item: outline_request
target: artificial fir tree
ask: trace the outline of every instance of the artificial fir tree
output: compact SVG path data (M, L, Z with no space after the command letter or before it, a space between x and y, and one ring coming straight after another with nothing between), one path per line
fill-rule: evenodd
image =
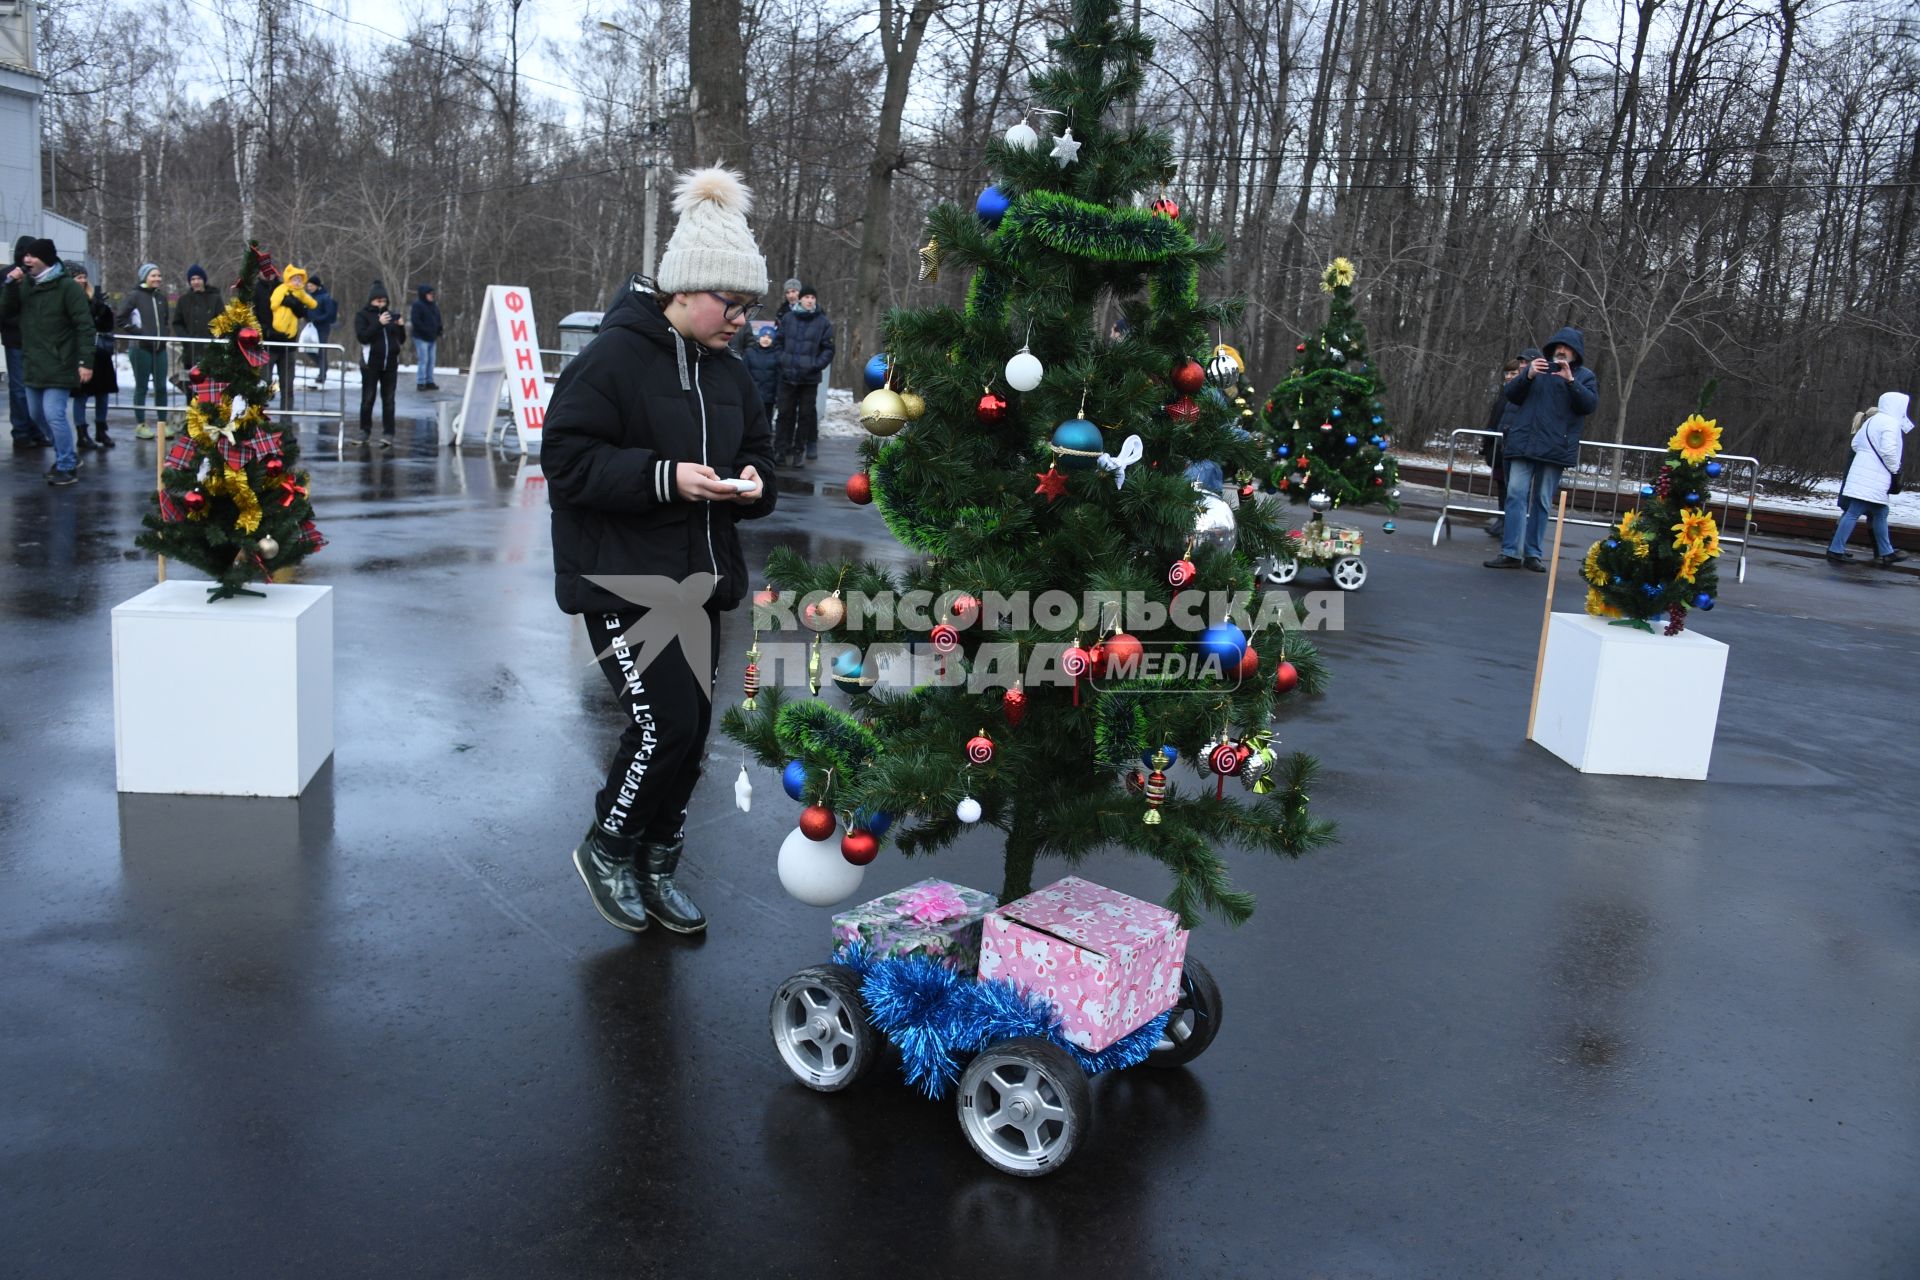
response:
M1681 424L1669 442L1669 453L1655 479L1643 486L1639 508L1626 513L1586 554L1582 573L1589 584L1586 612L1651 632L1653 619L1665 615L1664 634L1671 636L1683 630L1688 609L1712 609L1719 586L1714 561L1720 554L1718 527L1710 512L1712 481L1721 474L1722 464L1714 460L1721 434L1716 422L1694 414Z
M1273 486L1295 502L1308 501L1316 494L1325 494L1331 508L1380 504L1397 511L1397 463L1390 451L1390 431L1380 399L1384 387L1369 356L1366 332L1353 304L1354 265L1345 258L1336 258L1323 274L1320 286L1330 297L1329 317L1317 333L1304 336L1296 346L1294 367L1264 403L1265 434L1273 453L1270 477Z
M1201 302L1198 273L1221 258L1219 243L1197 243L1165 201L1145 205L1173 176L1170 139L1158 131L1122 127L1122 104L1139 90L1153 41L1120 21L1115 0L1073 0L1069 30L1052 42L1056 63L1033 81L1036 108L1057 134L1050 145L1023 121L986 149L1000 180L970 210L946 205L931 211L920 276L970 270L965 308L896 309L885 322L889 383L862 404L870 438L849 497L875 502L891 532L919 559L902 573L867 564L815 564L784 550L769 558L768 579L819 634L813 687L826 664L849 709L759 686L750 666L747 702L728 711L723 726L810 804L800 825L814 840L841 828L847 860L863 864L887 835L909 856L940 850L981 819L1005 833L1004 901L1029 892L1040 857L1074 861L1111 846L1160 860L1174 876L1168 903L1192 924L1204 909L1240 921L1253 901L1231 885L1220 851L1229 844L1296 856L1331 839L1331 826L1308 813L1312 758L1277 752L1270 720L1289 700L1318 690L1325 676L1310 645L1282 627L1298 615L1253 600L1255 559L1285 553L1285 532L1264 505L1242 504L1233 549L1233 514L1181 478L1190 460L1217 459L1229 475L1260 467L1265 447L1241 430L1231 399L1202 396L1210 333L1233 320L1233 308ZM1127 593L1165 609L1178 594L1211 629L1200 635L1170 616L997 617L990 596ZM849 614L849 598L918 590L938 599L937 616L918 621ZM887 646L918 648L930 673L922 684L895 691L871 683ZM1135 660L1167 651L1209 661L1205 675L1150 674ZM1222 621L1207 592L1246 605L1251 636ZM1114 341L1097 317L1116 302L1129 323ZM1221 798L1227 776L1238 776L1248 794ZM990 668L1013 646L1017 669Z
M161 480L136 541L139 546L198 568L216 580L208 595L213 600L258 593L248 587L296 564L325 543L312 519L307 474L298 470L298 432L274 430L267 408L276 389L270 384L271 351L262 344L268 329L247 302L266 255L250 241L234 298L209 326L217 342L194 348L184 377L188 392L184 433L174 438L162 462Z

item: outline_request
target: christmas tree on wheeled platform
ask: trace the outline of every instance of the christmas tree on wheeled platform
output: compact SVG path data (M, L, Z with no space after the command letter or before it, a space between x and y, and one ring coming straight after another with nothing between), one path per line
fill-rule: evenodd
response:
M307 473L300 471L297 431L276 429L268 410L276 390L270 379L271 351L264 345L267 327L246 302L267 256L250 241L234 298L209 325L215 342L190 349L184 379L188 393L184 432L172 440L161 460L160 480L136 541L140 547L200 569L215 580L208 593L211 601L258 594L249 584L269 582L325 544L313 520Z
M852 500L872 502L914 561L902 572L867 563L815 563L784 549L770 556L755 625L770 627L792 607L810 653L812 698L761 681L756 646L746 702L727 711L722 724L804 804L797 839L818 874L781 874L795 896L824 904L850 895L886 840L909 858L936 853L980 822L999 828L1005 845L1001 902L1026 896L1044 859L1071 866L1106 850L1155 859L1171 878L1166 903L1189 926L1207 911L1237 923L1251 915L1253 898L1231 882L1224 853L1230 846L1295 857L1330 840L1333 828L1308 812L1315 760L1283 749L1275 719L1325 677L1287 593L1262 591L1254 564L1289 555L1279 504L1243 503L1236 512L1182 476L1193 461L1215 460L1226 475L1260 475L1269 452L1231 397L1204 393L1216 334L1237 320L1237 306L1202 299L1200 277L1223 257L1218 240L1196 240L1164 194L1176 171L1167 134L1122 125L1119 105L1140 91L1153 41L1120 21L1112 0L1076 0L1052 67L1034 79L1034 108L986 151L999 180L967 207L934 208L918 264L922 280L966 271L965 306L897 309L885 321L884 385L863 400L863 469L847 482ZM925 618L861 608L879 598L930 601ZM1048 592L1074 606L1063 613L1032 604ZM1128 322L1116 339L1108 321L1116 309Z

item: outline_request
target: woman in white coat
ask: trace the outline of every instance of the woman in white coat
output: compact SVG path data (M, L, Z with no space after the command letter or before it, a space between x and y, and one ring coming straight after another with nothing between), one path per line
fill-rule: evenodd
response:
M1906 552L1893 549L1888 528L1890 489L1903 459L1903 437L1915 424L1908 418L1909 396L1903 393L1891 392L1881 395L1876 412L1867 418L1852 438L1853 455L1840 493L1843 511L1826 557L1835 564L1851 561L1844 548L1862 514L1868 517L1876 548L1876 563L1884 567L1908 559Z

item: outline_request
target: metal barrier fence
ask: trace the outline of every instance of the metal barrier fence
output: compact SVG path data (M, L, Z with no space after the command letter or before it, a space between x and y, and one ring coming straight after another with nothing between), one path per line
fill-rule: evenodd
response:
M337 343L308 343L269 341L261 345L273 351L293 350L297 355L325 351L333 354L330 372L332 385L318 393L324 399L330 395L335 399L336 408L300 408L282 409L276 404L264 406L275 418L315 419L336 424L337 443L344 441L347 411L346 388L346 347ZM166 382L163 389L170 403L163 407L151 399L144 405L135 405L130 398L135 389L130 378L108 398L108 406L162 417L184 412L186 398L174 384ZM150 347L157 343L172 347L192 348L226 343L227 339L210 337L127 338L130 352L136 343ZM299 363L296 357L292 390L294 405L311 404L311 391L299 384ZM169 377L192 366L190 359L176 366L176 353L168 350Z
M1668 452L1666 448L1582 440L1575 465L1563 471L1559 489L1568 493L1567 524L1611 528L1625 511L1638 506L1642 487L1651 484ZM1451 519L1455 515L1501 516L1500 488L1491 469L1478 466L1486 441L1499 438L1500 432L1458 427L1449 433L1442 506L1430 542L1436 546L1443 532L1452 537ZM1756 457L1724 454L1714 455L1723 468L1708 496L1707 509L1717 512L1721 543L1740 547L1736 580L1744 583L1747 567L1747 543L1755 528L1753 517L1760 466ZM1744 507L1738 532L1733 529L1732 513L1739 506Z

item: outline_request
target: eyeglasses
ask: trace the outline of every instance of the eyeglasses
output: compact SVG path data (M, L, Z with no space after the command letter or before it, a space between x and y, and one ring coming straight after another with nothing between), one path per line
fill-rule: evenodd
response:
M731 322L745 319L750 320L758 316L762 308L760 303L747 303L735 301L718 292L708 290L708 295L723 304L723 316L726 321Z

